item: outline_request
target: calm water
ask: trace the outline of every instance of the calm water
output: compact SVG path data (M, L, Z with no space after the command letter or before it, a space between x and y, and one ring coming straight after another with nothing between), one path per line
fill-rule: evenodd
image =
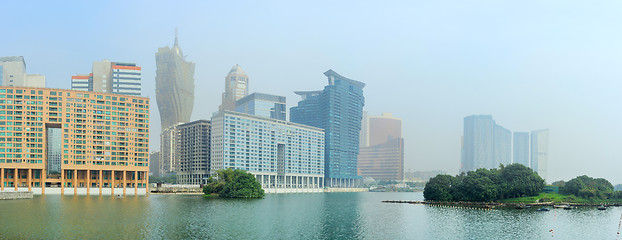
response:
M586 208L574 210L553 210L549 212L539 212L532 210L481 210L402 204L381 203L382 200L422 200L422 193L326 193L322 194L272 194L258 200L234 200L212 199L196 196L156 195L118 199L112 197L60 196L37 196L32 200L9 200L0 202L0 239L64 239L68 238L91 239L95 238L118 239L616 239L622 212L622 208L611 208L605 211L599 211L594 208ZM554 237L550 232L553 228Z

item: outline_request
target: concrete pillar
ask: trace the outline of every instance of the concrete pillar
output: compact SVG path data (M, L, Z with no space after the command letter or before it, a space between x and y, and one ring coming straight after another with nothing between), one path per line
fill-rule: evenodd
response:
M14 170L14 190L17 191L18 189L18 170L16 167Z
M73 173L73 177L72 182L74 190L74 196L78 195L77 194L77 169L74 169Z
M126 173L127 175L126 171L122 171L123 173L123 194L125 197L126 193Z
M134 171L134 184L135 196L137 196L138 182L138 171Z
M115 171L113 170L111 170L111 180L112 178L111 183L112 183L111 186L111 196L114 196L115 179Z
M87 196L91 195L90 194L91 179L90 174L91 170L89 170L91 169L87 170L86 178L86 182Z
M103 178L103 171L101 170L99 170L99 196L103 195L102 194Z
M64 174L65 170L61 168L61 195L64 195Z
M40 172L41 170L40 179L41 179L41 183L42 195L46 194L45 193L46 176L46 172L45 169L41 169Z
M146 194L149 194L149 177L148 172L143 173L145 174L145 180Z
M0 191L4 191L4 174L5 170L4 168L0 168Z
M28 177L27 181L28 181L27 183L28 187L28 191L32 191L31 185L32 183L32 170L30 167L28 170Z
M265 188L264 181L263 175L264 177L263 173L261 176L260 174L261 184L262 188Z

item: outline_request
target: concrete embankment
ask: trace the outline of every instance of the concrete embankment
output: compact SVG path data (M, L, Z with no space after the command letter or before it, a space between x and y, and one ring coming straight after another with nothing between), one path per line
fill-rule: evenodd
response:
M33 192L31 191L27 191L25 192L0 192L0 200L4 200L21 199L32 199L33 197Z
M326 188L325 187L324 192L367 192L370 190L367 188Z

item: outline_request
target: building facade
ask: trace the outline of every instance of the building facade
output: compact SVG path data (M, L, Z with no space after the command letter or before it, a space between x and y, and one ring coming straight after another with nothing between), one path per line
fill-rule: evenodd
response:
M538 173L538 175L546 181L547 179L547 174L549 154L549 129L545 129L541 130L531 131L531 168Z
M160 151L155 151L150 153L149 164L149 171L151 176L160 177L159 164Z
M352 187L360 185L360 177L357 173L357 161L359 150L360 133L364 102L363 89L365 85L364 83L343 77L332 70L329 70L323 74L328 78L328 85L321 91L305 91L295 92L303 98L297 106L290 109L290 121L324 129L325 133L325 170L326 186L335 187Z
M235 169L242 169L254 174L266 192L291 191L314 191L321 192L324 185L324 131L318 128L289 122L242 113L229 111L220 111L212 117L212 125L210 145L211 149L211 175L215 175L218 170L230 168Z
M23 56L10 56L8 57L0 57L0 81L2 84L2 86L31 87L45 87L45 76L37 74L26 74L26 64Z
M286 98L282 96L278 96L274 95L259 93L253 93L236 101L236 107L235 111L264 117L269 118L277 119L278 120L287 121L286 104Z
M211 127L210 121L204 120L199 120L182 124L177 126L178 135L179 139L176 146L177 158L176 175L178 184L188 184L193 185L204 184L206 183L210 173L210 133Z
M479 168L492 168L493 164L493 137L494 121L490 115L472 115L464 118L463 148L462 153L462 163L461 172L465 172L475 170Z
M361 141L361 145L358 158L358 175L365 177L371 177L377 180L393 180L400 181L404 179L404 157L402 131L402 120L394 117L389 113L384 113L380 116L370 116L362 120L362 128L367 130L360 130L366 135L361 135Z
M498 168L502 164L506 166L512 163L512 132L504 127L495 124L494 128L493 143L493 163L492 168Z
M161 123L161 129L165 129L175 124L188 122L192 114L194 102L194 76L195 64L184 59L183 53L178 44L177 36L176 35L174 45L172 48L167 47L159 48L155 55L157 68L156 73L156 98L160 115Z
M91 74L80 74L73 76L71 85L73 90L89 91L107 93L113 93L134 96L141 96L141 68L134 63L130 63L112 62L108 60L101 61L94 61Z
M530 137L529 132L514 132L513 137L513 163L518 163L528 167L530 167L530 147L529 145L530 141Z
M249 93L249 78L241 67L237 64L232 67L232 68L228 74L225 78L225 91L222 95L222 102L219 107L219 111L227 110L232 111L236 111L236 101L248 95Z
M148 186L149 132L149 99L108 93L97 93L59 89L16 87L0 87L0 191L32 191L36 194L145 194Z
M168 127L162 130L160 136L160 145L159 168L159 176L167 176L177 172L177 153L179 142L178 142L180 138L179 135L180 134L177 128L181 123L179 123Z
M498 168L500 164L508 165L512 163L511 157L512 135L511 131L496 124L491 115L472 115L464 118L464 130L462 142L462 161L461 172L473 171L479 168Z

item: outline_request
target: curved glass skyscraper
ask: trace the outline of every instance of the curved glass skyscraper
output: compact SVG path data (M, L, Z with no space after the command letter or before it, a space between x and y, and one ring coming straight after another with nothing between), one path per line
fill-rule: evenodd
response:
M184 60L182 51L178 45L178 40L176 35L174 46L171 48L167 47L159 48L155 55L157 68L156 75L156 98L161 120L161 129L165 129L168 127L181 122L189 122L192 113L194 101L194 74L195 64Z

